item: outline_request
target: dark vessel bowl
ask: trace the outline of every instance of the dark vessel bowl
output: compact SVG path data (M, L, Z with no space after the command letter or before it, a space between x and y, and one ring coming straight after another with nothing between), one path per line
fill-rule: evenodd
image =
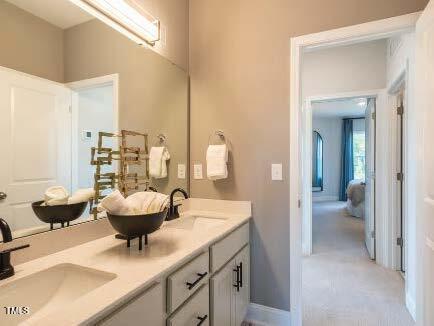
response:
M167 213L167 208L164 211L156 213L139 215L115 215L108 213L107 214L110 223L115 230L125 237L130 238L138 237L152 233L159 229L163 223L166 217Z
M39 201L32 203L32 208L36 216L42 221L46 223L66 223L74 220L80 217L83 213L88 203L86 202L66 205L44 206L40 206L45 201Z

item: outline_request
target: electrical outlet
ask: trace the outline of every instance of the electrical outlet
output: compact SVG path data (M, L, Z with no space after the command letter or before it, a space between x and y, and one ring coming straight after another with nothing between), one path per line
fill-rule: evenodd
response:
M271 167L271 179L274 181L281 181L283 180L282 169L282 164L272 164Z
M186 177L186 165L184 164L178 164L178 170L177 175L178 173L178 179L185 179Z
M194 178L195 179L203 179L202 164L194 164L193 168Z

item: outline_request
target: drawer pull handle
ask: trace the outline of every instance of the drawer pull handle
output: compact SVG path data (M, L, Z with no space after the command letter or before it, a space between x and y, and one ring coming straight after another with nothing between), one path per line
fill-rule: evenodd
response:
M235 267L237 268L232 270L235 272L236 272L236 284L233 285L236 289L238 293L240 290L240 269L238 265Z
M199 322L197 325L198 326L205 322L207 320L208 316L209 315L203 315L205 316L201 317L200 316L196 318L200 321Z
M193 282L192 283L190 282L186 282L187 288L190 290L202 280L208 273L209 272L204 272L206 273L197 273L198 278Z

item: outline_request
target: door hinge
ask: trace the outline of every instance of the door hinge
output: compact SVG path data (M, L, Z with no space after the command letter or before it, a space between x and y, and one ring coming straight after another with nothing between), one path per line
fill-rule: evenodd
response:
M298 208L301 208L301 200L298 200Z
M403 238L402 237L398 237L397 240L397 246L403 247L404 243L403 242Z
M376 237L375 231L371 231L371 238L375 239Z
M397 114L401 116L403 115L404 111L404 107L401 105L397 107Z
M404 177L404 174L402 172L398 172L400 173L397 173L397 180L399 181L403 181Z
M374 121L376 118L376 112L372 112L371 116Z

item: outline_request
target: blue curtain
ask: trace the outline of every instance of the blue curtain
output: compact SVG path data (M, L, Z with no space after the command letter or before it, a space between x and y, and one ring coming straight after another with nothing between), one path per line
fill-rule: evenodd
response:
M354 179L353 151L353 119L343 119L342 145L341 167L342 168L341 175L340 192L339 201L347 201L346 189L350 181Z

